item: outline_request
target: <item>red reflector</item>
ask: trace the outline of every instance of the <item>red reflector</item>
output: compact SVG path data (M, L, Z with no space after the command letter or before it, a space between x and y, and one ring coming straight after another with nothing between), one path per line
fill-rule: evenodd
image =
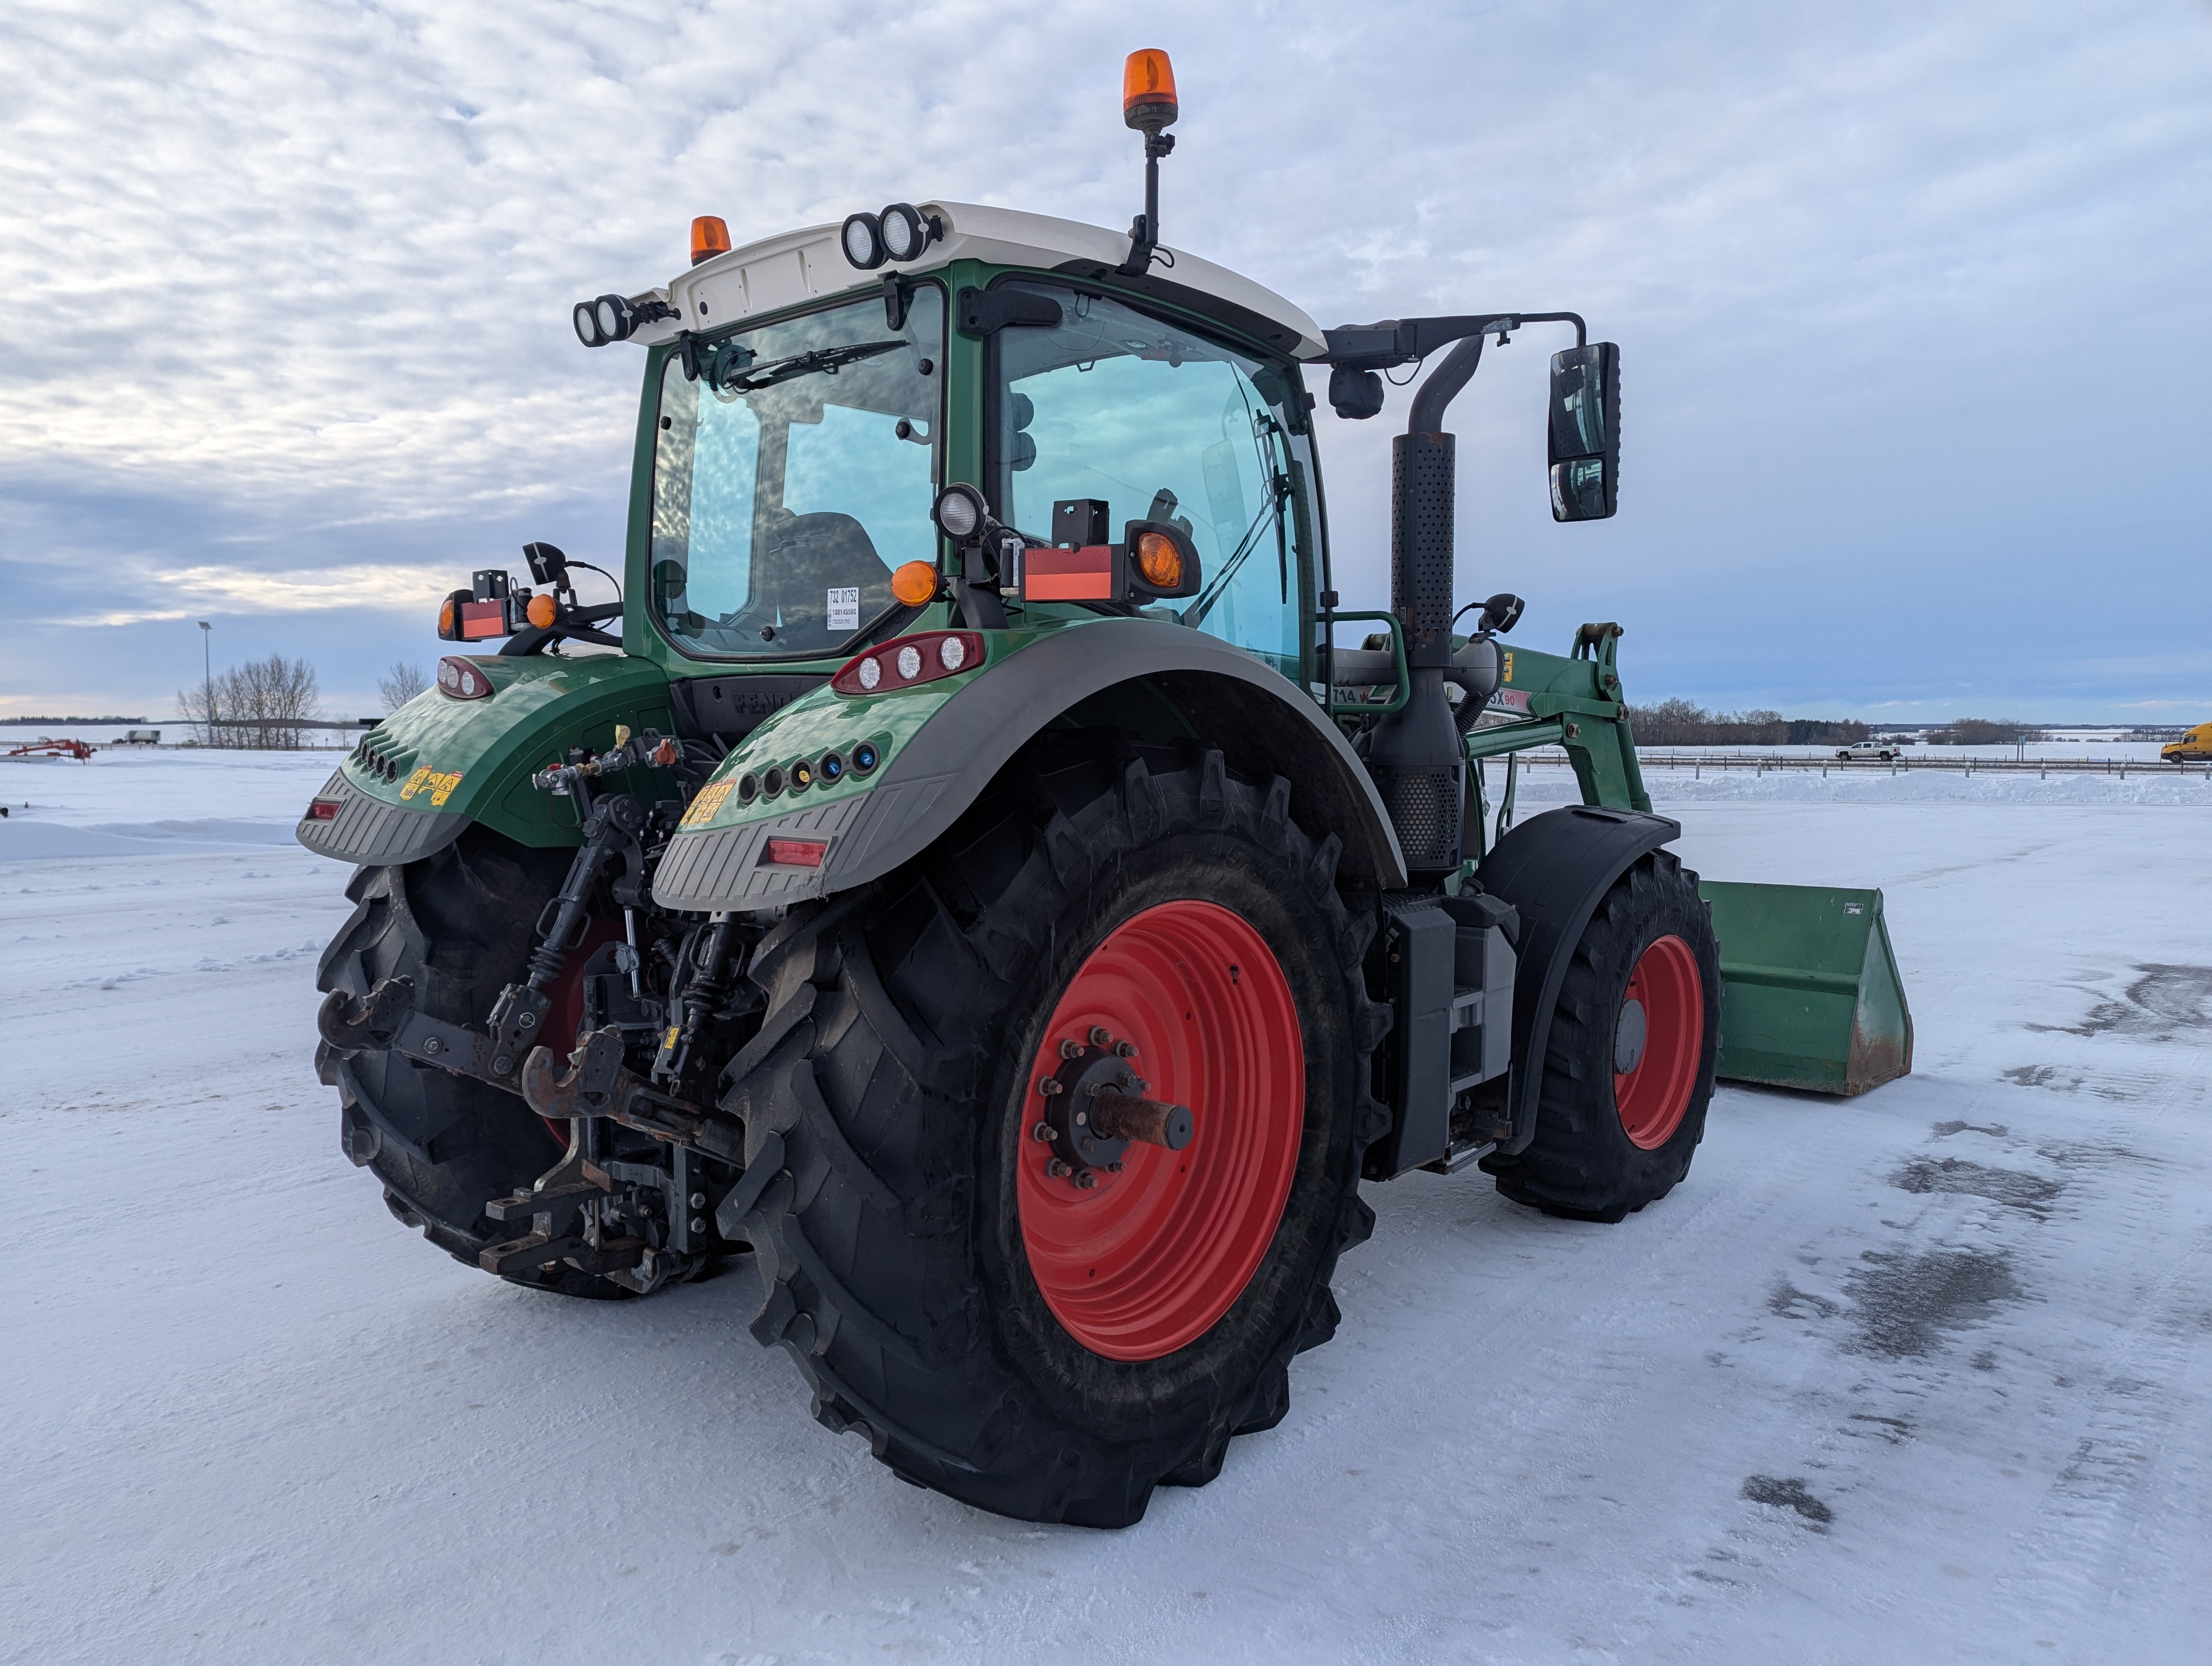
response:
M1115 600L1115 562L1111 546L1095 544L1073 550L1031 547L1024 550L1022 593L1026 600Z
M507 605L504 599L482 602L465 602L460 605L460 635L463 640L474 641L508 635L506 620Z
M306 818L317 821L330 821L335 819L341 807L340 800L318 799L312 801L307 810Z
M823 864L829 842L781 838L767 839L761 861L763 865L777 865L818 867Z

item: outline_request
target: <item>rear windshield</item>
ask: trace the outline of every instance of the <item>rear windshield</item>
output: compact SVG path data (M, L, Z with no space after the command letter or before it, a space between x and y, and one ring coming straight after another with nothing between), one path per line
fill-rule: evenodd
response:
M935 560L937 538L930 515L939 471L944 324L943 292L927 284L914 289L902 327L891 331L879 295L703 343L692 380L680 355L670 355L660 378L651 542L651 599L658 619L679 647L706 657L817 657L840 653L896 605L889 589L891 569L908 560Z

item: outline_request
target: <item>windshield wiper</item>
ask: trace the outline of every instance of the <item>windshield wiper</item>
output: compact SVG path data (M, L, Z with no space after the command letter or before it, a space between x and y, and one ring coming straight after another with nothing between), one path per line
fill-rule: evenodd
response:
M836 374L842 367L909 346L903 338L813 350L728 374L719 386L742 394L755 392L816 373Z

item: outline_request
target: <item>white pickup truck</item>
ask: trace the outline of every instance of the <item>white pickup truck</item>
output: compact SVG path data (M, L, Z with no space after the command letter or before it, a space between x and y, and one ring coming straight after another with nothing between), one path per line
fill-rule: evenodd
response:
M1855 742L1838 750L1835 755L1838 760L1846 762L1859 761L1890 762L1902 756L1901 749L1893 742L1869 739Z

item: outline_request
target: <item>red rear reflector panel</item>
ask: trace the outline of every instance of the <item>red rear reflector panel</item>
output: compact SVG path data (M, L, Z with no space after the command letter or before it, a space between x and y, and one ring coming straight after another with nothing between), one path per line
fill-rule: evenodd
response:
M761 860L761 865L773 865L817 867L822 866L828 847L828 841L771 837L766 841Z
M331 821L336 818L341 807L340 801L333 800L318 799L312 801L307 810L306 818L316 821Z
M1044 601L1112 600L1114 597L1115 563L1110 546L1096 544L1073 550L1032 547L1024 550L1022 593L1025 599Z
M459 606L461 639L472 641L509 635L506 623L507 604L501 600L482 602L464 602Z

